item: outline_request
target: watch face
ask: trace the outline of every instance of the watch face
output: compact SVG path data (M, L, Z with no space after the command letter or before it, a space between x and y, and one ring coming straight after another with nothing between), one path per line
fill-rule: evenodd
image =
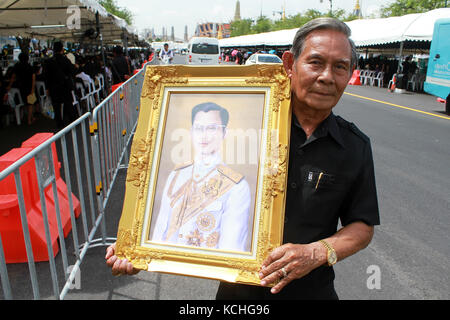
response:
M328 261L330 265L334 265L337 261L337 256L335 251L331 251L328 258Z

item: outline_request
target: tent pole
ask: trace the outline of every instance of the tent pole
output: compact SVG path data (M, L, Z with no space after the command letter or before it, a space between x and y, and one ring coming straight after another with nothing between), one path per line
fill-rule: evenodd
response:
M397 74L401 73L400 72L401 65L403 60L403 50L404 42L403 40L400 44L399 62L398 65L397 70Z
M129 56L128 49L128 37L126 31L125 27L124 29L123 27L123 45L126 57L127 56Z
M106 72L106 63L105 52L103 44L103 37L101 31L99 16L99 14L100 13L96 12L96 24L97 32L99 35L101 51L102 58L103 64L103 76L107 87L106 90L108 95L110 91L110 84L107 77Z

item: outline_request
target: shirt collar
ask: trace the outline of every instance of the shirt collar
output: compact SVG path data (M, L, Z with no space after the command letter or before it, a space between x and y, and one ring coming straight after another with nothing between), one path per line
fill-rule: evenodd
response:
M220 155L218 154L214 154L213 156L207 157L196 156L194 162L194 175L199 177L203 177L219 164L222 164L222 159Z
M304 144L307 144L312 142L319 138L326 136L328 134L340 145L345 148L345 145L343 141L342 136L340 132L339 126L337 125L336 116L331 112L329 116L321 123L319 125L308 140L306 140ZM294 126L304 131L297 119L293 113L293 120Z

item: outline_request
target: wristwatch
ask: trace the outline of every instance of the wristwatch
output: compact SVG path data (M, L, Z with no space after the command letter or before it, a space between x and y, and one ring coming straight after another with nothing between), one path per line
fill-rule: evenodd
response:
M337 261L337 256L336 252L330 244L324 240L320 240L319 242L327 249L327 260L328 266L333 266Z

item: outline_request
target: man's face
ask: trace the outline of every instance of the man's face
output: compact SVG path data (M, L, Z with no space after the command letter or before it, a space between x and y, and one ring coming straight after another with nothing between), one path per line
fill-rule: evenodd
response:
M168 45L164 45L164 50L167 51L168 51L168 47L169 49Z
M320 111L330 111L337 104L345 89L351 77L351 48L348 39L343 33L333 30L317 30L310 33L307 37L304 44L304 49L298 58L294 61L291 55L291 63L285 63L285 67L288 74L291 79L291 84L294 95L294 107L311 110Z
M224 127L222 123L219 111L212 111L206 112L200 111L195 116L192 128L192 137L195 155L207 156L211 156L219 153L221 149L224 136Z

